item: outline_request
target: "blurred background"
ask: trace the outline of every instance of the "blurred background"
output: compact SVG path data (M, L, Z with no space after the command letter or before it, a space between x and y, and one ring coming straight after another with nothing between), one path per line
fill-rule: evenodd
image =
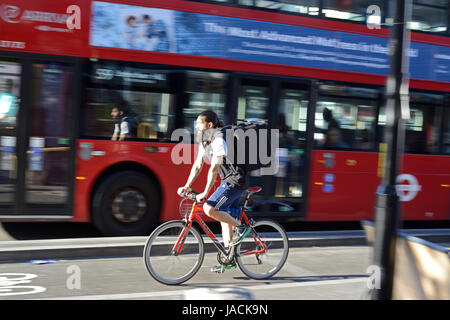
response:
M278 163L277 174L268 176L254 170L249 176L249 186L262 185L263 191L256 195L248 209L254 217L269 217L286 224L291 230L360 229L359 220L374 220L375 193L380 183L384 162L380 149L386 128L385 83L389 68L388 47L391 10L388 0L298 0L294 1L224 0L144 2L139 6L122 1L35 1L20 0L0 3L0 217L5 229L20 239L21 227L32 233L43 226L42 236L74 237L73 230L79 230L81 236L147 235L161 222L179 218L177 188L185 184L198 146L194 141L194 122L199 112L208 109L214 110L225 124L235 124L245 120L265 119L271 128L279 130ZM450 93L449 0L424 1L414 0L412 20L408 25L411 33L410 68L410 115L404 124L405 141L402 171L397 180L403 225L415 227L448 227L450 218ZM181 152L173 149L181 139L172 137L174 129L184 129ZM207 178L205 169L193 188L201 191ZM176 165L173 157L183 157L184 162ZM375 11L367 11L369 5L375 5ZM75 2L78 10L68 10Z

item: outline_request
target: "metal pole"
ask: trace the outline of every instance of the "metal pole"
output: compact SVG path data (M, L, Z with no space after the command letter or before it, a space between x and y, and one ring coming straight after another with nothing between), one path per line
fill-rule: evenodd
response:
M389 49L390 59L390 70L386 84L386 100L385 104L386 116L385 141L387 148L382 183L377 190L376 207L375 211L376 217L376 225L374 249L374 265L379 266L380 276L379 287L370 290L372 299L381 300L388 300L392 299L396 238L400 215L399 198L396 191L396 180L398 173L401 169L402 156L404 147L404 131L402 119L409 119L409 59L408 54L410 41L406 23L411 20L412 5L410 0L397 0L396 5Z

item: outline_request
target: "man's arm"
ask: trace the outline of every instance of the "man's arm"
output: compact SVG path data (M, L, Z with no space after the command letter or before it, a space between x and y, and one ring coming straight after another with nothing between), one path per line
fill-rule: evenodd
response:
M186 188L190 188L200 173L202 169L204 161L205 150L201 147L199 147L199 151L196 159L191 169L189 177L185 185Z
M210 168L208 172L207 183L206 185L203 193L204 193L206 197L208 195L216 180L218 171L220 166L222 163L223 156L219 156L217 157L213 157Z

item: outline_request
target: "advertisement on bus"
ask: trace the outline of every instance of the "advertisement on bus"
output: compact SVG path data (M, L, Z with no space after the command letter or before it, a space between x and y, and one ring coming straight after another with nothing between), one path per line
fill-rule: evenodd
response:
M325 63L328 69L383 75L387 75L389 68L389 39L379 37L258 21L169 10L94 1L92 5L92 20L90 34L90 46L174 53L267 63L314 68L323 68ZM409 51L411 78L440 81L447 81L450 75L450 47L432 45L413 42Z

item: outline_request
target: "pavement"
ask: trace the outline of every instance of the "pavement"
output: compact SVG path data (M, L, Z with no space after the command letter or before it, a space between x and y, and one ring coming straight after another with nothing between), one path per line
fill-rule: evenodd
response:
M268 300L363 300L370 274L366 267L371 264L372 248L367 246L337 246L335 247L321 247L291 248L286 262L282 269L273 278L261 280L250 279L238 268L219 274L210 272L210 268L217 264L217 253L207 253L197 274L187 282L177 286L167 286L156 281L147 272L142 257L127 257L84 259L61 259L52 263L34 264L29 262L0 264L0 305L5 300L27 299L62 300L189 300L189 303L178 302L187 306L192 300L201 305L206 300L220 300L231 304L233 300L253 300L257 305L259 300L267 300L260 303L266 304ZM174 315L168 318L180 319L173 306L167 306ZM145 304L147 310L164 307L159 304L154 306ZM272 320L277 312L271 308ZM186 319L194 319L193 315ZM180 267L175 264L173 268Z
M0 241L0 263L16 262L20 261L54 259L66 259L122 257L134 257L141 256L147 239L145 236L137 237L107 237L64 239L40 240L12 240L4 235L1 239L8 239L5 241ZM349 230L345 231L318 231L288 232L290 248L301 247L342 246L359 246L368 244L366 238L365 232L361 230ZM414 236L435 243L450 243L450 229L402 229L401 231L409 235ZM207 251L214 248L210 239L204 236L205 244Z
M162 300L176 300L179 306L184 307L194 303L198 306L205 306L211 304L211 300L217 300L229 305L247 303L241 300L247 300L251 304L265 304L270 300L369 300L368 289L375 284L373 269L373 247L365 245L355 246L335 246L290 248L288 259L280 272L270 279L258 280L250 279L238 268L219 274L210 272L210 268L217 264L217 253L206 253L200 271L191 279L179 286L167 286L156 281L148 274L142 257L126 257L75 259L59 259L55 261L39 264L28 261L11 263L0 263L0 301L23 299L56 300L158 300L157 305L145 304L146 310L165 308L175 315L168 318L179 319L182 308L172 305L162 306ZM270 307L271 320L279 311ZM183 267L175 263L172 268ZM336 304L329 309L335 312ZM297 304L287 308L299 308ZM414 286L406 288L409 293Z

